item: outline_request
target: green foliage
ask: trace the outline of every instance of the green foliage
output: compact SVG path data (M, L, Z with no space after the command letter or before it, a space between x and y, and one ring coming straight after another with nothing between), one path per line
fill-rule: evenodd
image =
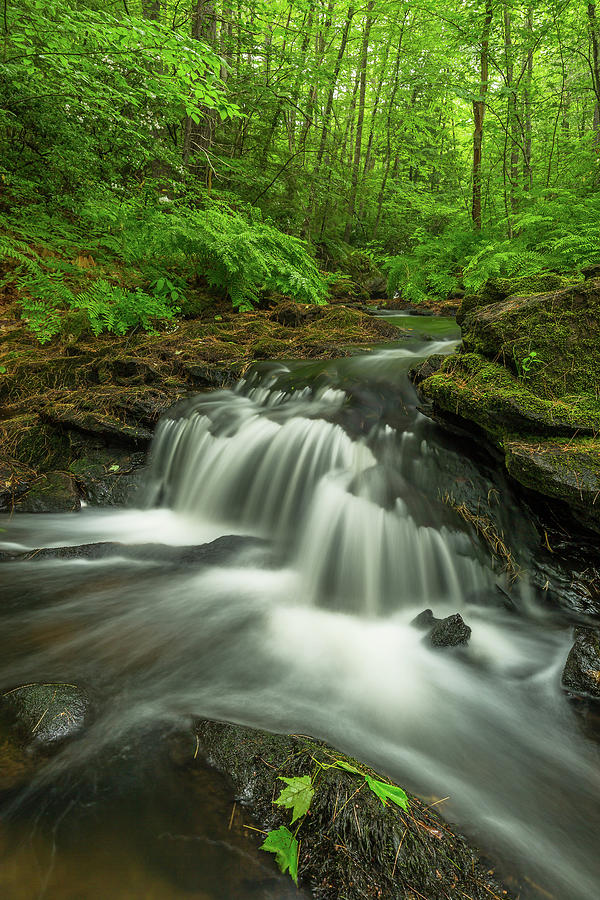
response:
M513 357L518 376L525 380L529 377L535 365L543 365L544 363L535 350L531 350L530 352L520 359L517 357L515 349L513 352Z
M299 847L297 839L292 834L285 826L281 826L276 830L269 832L266 839L261 846L261 849L275 854L277 863L283 873L289 871L291 877L296 884L298 883L298 853Z
M387 801L389 800L407 812L409 804L408 798L404 790L397 786L374 779L368 775L365 775L365 780L369 788L381 801L383 806L387 806Z
M290 778L280 777L287 785L275 802L278 805L292 809L292 824L299 818L304 816L308 810L314 794L314 790L310 776L306 775L305 776Z

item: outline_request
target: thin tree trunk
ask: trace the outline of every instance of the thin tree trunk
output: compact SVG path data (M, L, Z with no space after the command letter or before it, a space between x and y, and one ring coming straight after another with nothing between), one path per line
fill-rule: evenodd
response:
M532 162L532 125L531 94L533 75L533 17L532 8L530 5L527 11L526 30L528 45L525 66L525 77L523 93L524 133L523 178L523 188L527 191L531 190L533 181Z
M482 226L481 195L481 176L483 129L489 73L489 41L493 12L492 0L485 0L485 14L480 49L480 81L479 98L473 101L474 129L473 138L473 175L472 198L472 219L476 229L480 230Z
M362 137L365 107L368 54L370 33L373 22L372 15L375 0L369 0L367 7L366 19L363 34L360 61L360 88L354 152L350 198L348 207L347 220L344 236L344 240L348 243L352 230L358 189L362 143Z
M199 110L200 122L196 124L190 116L186 117L184 131L183 159L188 165L192 157L200 156L205 157L197 164L198 171L202 173L206 184L210 191L212 184L212 168L208 155L212 146L214 138L215 120L212 112L200 106ZM193 13L191 34L193 39L207 43L211 47L216 47L216 16L214 0L197 0L196 6Z

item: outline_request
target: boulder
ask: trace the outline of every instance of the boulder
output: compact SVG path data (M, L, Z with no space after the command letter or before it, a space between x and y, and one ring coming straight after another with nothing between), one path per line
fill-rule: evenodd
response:
M14 507L16 511L32 513L49 513L71 511L76 511L80 509L81 503L74 480L69 474L62 472L50 472L35 479L23 496L18 498Z
M424 639L426 643L435 648L463 646L467 645L471 635L471 628L465 623L460 614L456 614L440 619L435 617L431 609L426 609L412 620L411 624L420 630L429 631Z
M568 691L600 699L600 628L576 628L575 637L575 642L570 652L565 665L562 678L563 685Z
M600 279L592 279L547 293L521 296L514 295L466 312L462 325L463 347L441 362L437 358L410 371L427 414L453 431L462 427L481 437L502 453L508 473L517 483L550 499L563 501L586 528L600 531L600 306ZM487 287L497 292L503 287L497 281Z
M178 749L178 765L197 765L206 761L231 780L237 798L251 813L262 832L290 826L291 811L272 802L286 785L280 778L302 777L318 771L308 813L293 829L299 828L298 876L301 888L305 886L320 900L359 900L374 898L425 896L432 900L464 895L474 900L488 900L492 894L508 899L511 895L497 882L492 866L481 862L477 853L440 818L431 805L408 793L408 813L389 801L384 805L372 790L364 788L366 775L392 787L389 780L344 754L316 740L301 735L278 735L242 726L204 721L197 723L195 739Z
M37 683L17 687L0 695L0 717L5 727L9 726L26 750L47 750L56 746L79 732L83 727L88 714L89 702L83 691L77 685L61 683Z
M467 645L471 635L471 628L467 625L459 614L454 614L443 619L436 621L427 638L429 644L434 648L453 647Z

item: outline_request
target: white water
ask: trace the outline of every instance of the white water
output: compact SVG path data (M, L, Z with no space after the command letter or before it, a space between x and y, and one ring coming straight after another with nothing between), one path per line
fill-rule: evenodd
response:
M57 677L97 684L110 700L86 739L69 748L55 766L77 766L109 741L120 742L137 725L198 715L318 735L376 765L405 785L447 800L441 807L471 830L492 855L499 853L560 900L595 900L600 894L598 847L600 768L597 750L580 735L576 719L560 689L560 673L570 645L570 628L554 624L526 582L512 592L517 612L508 612L495 599L497 578L476 540L439 500L468 479L482 492L495 486L443 442L417 411L404 373L416 357L452 347L447 341L416 348L394 348L329 366L314 382L303 383L302 367L278 367L235 391L201 396L160 425L145 486L146 509L41 517L22 516L9 522L4 547L60 546L105 540L190 546L230 534L257 535L269 544L242 549L231 562L198 569L174 568L160 559L128 561L126 550L101 561L57 560L4 564L22 605L0 620L8 655L0 664L1 683ZM410 621L428 605L438 617L460 611L473 630L466 652L430 650ZM505 494L506 515L515 535L528 530ZM403 429L389 426L403 401ZM24 648L8 652L17 634ZM57 636L49 643L43 636L51 626Z

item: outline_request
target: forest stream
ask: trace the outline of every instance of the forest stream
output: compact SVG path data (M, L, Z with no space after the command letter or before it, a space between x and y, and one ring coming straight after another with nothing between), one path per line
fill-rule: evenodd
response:
M573 636L567 612L552 608L526 575L538 552L533 526L505 478L466 440L448 435L421 413L407 370L430 353L451 353L460 335L454 320L386 314L414 337L332 362L259 363L234 389L200 394L160 421L141 488L131 508L3 517L0 550L23 551L113 542L94 554L3 562L4 603L0 619L0 684L15 685L35 681L74 682L88 689L95 710L90 726L62 749L29 785L4 804L0 895L7 900L128 899L276 900L299 894L270 858L231 829L232 799L221 776L200 768L192 787L171 764L159 736L200 717L317 736L379 769L404 787L440 803L439 809L519 883L521 899L596 900L600 881L600 752L561 688L560 676ZM516 581L498 571L475 534L446 501L465 492L498 497L497 516L520 566ZM412 622L427 607L438 617L460 613L473 632L465 648L431 648ZM191 565L182 550L226 538L208 565Z

